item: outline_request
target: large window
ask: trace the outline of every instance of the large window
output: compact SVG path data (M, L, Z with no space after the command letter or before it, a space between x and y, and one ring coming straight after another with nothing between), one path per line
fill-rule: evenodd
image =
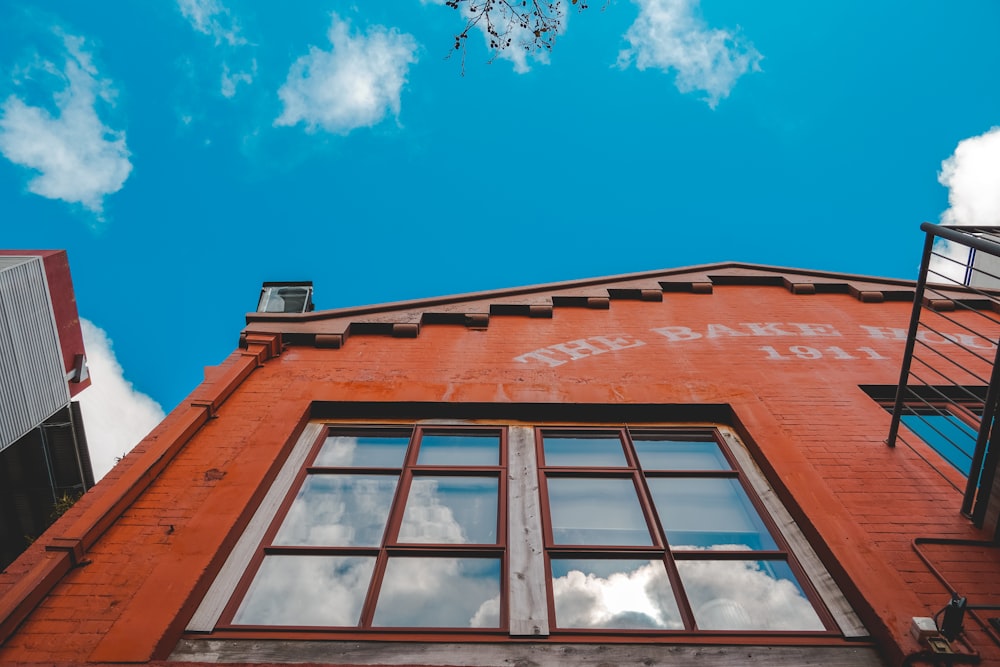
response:
M238 590L222 618L222 624L236 627L369 628L497 628L504 626L502 611L504 572L504 442L502 429L330 428L308 457L292 491L270 526Z
M736 467L712 431L633 430L542 430L540 436L547 515L545 533L555 625L558 629L711 630L736 631L823 631L825 626L807 594L787 547L764 519Z
M848 635L864 631L737 437L725 427L599 426L509 423L309 424L186 629L225 637L289 635L365 638L457 636L560 638L573 641L606 635L776 633Z

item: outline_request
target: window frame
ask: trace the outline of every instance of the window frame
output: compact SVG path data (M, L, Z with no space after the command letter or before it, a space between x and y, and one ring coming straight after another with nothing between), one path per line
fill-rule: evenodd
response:
M840 628L771 516L768 508L757 495L717 427L678 428L670 425L638 425L634 429L625 423L616 429L607 429L606 434L616 434L623 451L626 466L547 466L544 450L545 436L581 436L588 432L600 433L602 428L574 425L540 426L536 428L536 453L541 492L548 610L552 635L563 636L586 634L674 635L683 634L732 636L757 635L761 636L842 634ZM648 559L663 562L684 629L641 629L560 627L557 620L554 590L552 559ZM676 561L711 561L782 561L789 567L802 591L823 625L824 630L718 630L698 628ZM776 549L742 550L671 550L649 483L651 479L731 479L736 481L776 545ZM547 487L549 478L608 479L632 479L645 523L652 539L652 545L581 545L556 543ZM678 470L655 469L643 470L634 441L652 435L680 439L684 438L715 443L730 469Z
M288 490L275 512L255 551L216 624L218 630L241 632L259 632L284 631L313 633L368 632L388 633L463 632L465 627L375 626L373 622L389 560L393 558L424 557L487 558L499 561L500 621L498 627L474 628L476 632L507 632L506 501L507 435L503 427L477 425L447 426L427 424L377 424L356 425L327 423L311 445ZM270 555L304 556L315 555L367 556L376 558L356 626L275 625L235 623L235 618L265 558ZM380 543L376 546L328 546L276 545L274 541L308 477L337 474L396 476L396 484L382 531ZM496 543L459 543L403 542L398 538L414 477L433 476L442 477L480 477L497 480ZM409 430L407 444L399 467L341 466L317 466L316 460L329 437L338 434L348 437L366 435L401 435ZM424 435L496 435L498 444L497 465L461 465L449 466L417 463Z

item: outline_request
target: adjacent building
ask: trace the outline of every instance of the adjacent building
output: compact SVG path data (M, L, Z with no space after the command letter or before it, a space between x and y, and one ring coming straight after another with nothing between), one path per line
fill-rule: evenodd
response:
M80 323L65 251L20 251L0 250L0 568L7 565L54 520L54 515L95 484L79 408L71 399L90 384Z
M908 398L898 442L887 443L913 312L914 282L736 263L719 264L349 309L310 311L311 285L296 282L279 305L249 315L237 349L121 463L0 576L0 664L181 663L387 665L542 665L921 664L945 650L951 662L1000 661L999 612L972 608L1000 604L1000 563L989 460L975 470L909 417L973 429L984 408L973 401L927 399L935 414ZM989 300L954 287L933 297L935 334L919 342L963 367L950 383L984 401L1000 328ZM985 510L978 519L962 510L970 480ZM270 305L281 287L269 283L260 303Z

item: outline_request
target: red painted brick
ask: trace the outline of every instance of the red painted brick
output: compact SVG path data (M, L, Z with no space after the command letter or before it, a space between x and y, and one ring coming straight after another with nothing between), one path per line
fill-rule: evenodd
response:
M750 435L761 466L826 560L890 656L913 648L907 636L909 617L934 612L947 600L947 589L911 549L912 539L925 536L975 539L983 537L957 512L962 498L953 485L959 474L931 469L942 462L925 446L886 448L888 417L857 385L896 383L903 343L870 338L858 325L905 328L910 306L895 301L869 305L840 294L793 295L781 287L717 286L711 295L667 294L662 302L612 300L609 309L555 308L551 320L493 316L485 332L457 326L423 326L415 339L351 335L341 349L289 348L233 386L242 358L237 351L194 393L215 405L215 418L204 423L88 550L89 565L73 570L0 651L0 661L148 661L162 656L179 638L179 618L190 614L220 557L249 515L246 507L262 493L262 480L273 471L313 401L548 402L581 404L636 402L656 404L726 403ZM831 323L844 334L838 338L757 337L671 342L651 329L681 325L703 332L708 323L763 322ZM180 408L51 533L75 527L107 495L120 491L176 429ZM549 367L515 362L518 355L583 337L629 334L647 344ZM997 582L982 594L1000 597L1000 563L991 550L972 551L933 549L936 566L956 583ZM789 345L877 349L887 360L784 359L770 362L761 347L772 346L787 357ZM51 636L69 632L76 638L54 649ZM0 575L0 595L13 584L13 573ZM1000 655L989 643L978 647L989 660ZM37 548L21 560L38 559ZM224 402L212 392L230 392ZM10 572L27 571L21 561Z

